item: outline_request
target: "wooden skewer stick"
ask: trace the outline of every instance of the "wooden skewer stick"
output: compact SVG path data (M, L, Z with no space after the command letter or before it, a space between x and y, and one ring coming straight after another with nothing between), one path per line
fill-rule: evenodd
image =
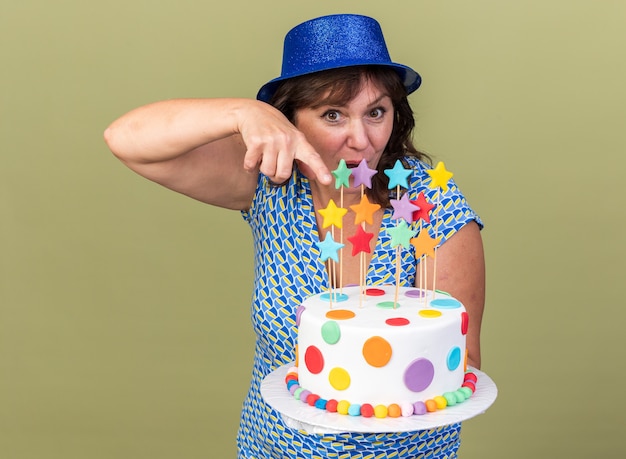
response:
M330 258L327 261L328 265L327 267L329 274L329 308L332 309L333 307L333 294L332 287L333 283L332 278L332 262Z
M437 219L439 211L441 200L441 195L442 191L441 188L438 192L437 205L434 219L435 233L435 239L438 239L438 228ZM437 246L434 249L434 261L433 284L433 298L435 297L436 285L437 259Z
M340 293L343 293L343 256L344 248L342 247L340 251L339 281L340 287ZM343 208L344 206L344 189L343 184L340 188L340 207ZM340 241L342 245L344 241L343 223L340 230Z

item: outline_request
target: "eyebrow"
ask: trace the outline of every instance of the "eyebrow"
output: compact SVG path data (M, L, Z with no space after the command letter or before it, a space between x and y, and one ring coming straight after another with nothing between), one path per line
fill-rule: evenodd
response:
M391 100L391 97L387 94L381 94L379 97L367 105L370 107L379 104L382 100L383 99L387 97L388 98Z
M391 100L391 96L385 93L381 94L381 95L371 102L367 104L367 108L371 108L379 104L384 98L388 98ZM309 107L312 109L319 109L327 107L336 107L338 108L343 107L347 104L338 104L327 102L325 102L315 107Z

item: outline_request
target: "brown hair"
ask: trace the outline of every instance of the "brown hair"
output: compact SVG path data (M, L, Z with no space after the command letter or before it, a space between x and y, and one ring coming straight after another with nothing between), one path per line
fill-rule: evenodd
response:
M372 189L367 191L368 198L384 207L389 207L389 192L388 188L389 178L382 171L392 168L396 161L406 156L412 156L430 163L430 158L424 153L417 150L412 141L412 134L415 123L412 110L408 102L406 90L395 70L380 66L354 66L323 71L286 80L279 86L269 102L293 122L297 110L303 108L314 108L324 105L344 105L354 98L362 88L363 78L370 80L388 93L394 108L394 121L391 135L377 167L378 172L372 179Z

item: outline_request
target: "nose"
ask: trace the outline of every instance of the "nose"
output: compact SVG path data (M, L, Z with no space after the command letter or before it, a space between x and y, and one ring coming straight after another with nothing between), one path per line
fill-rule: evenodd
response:
M366 149L370 143L367 128L363 120L359 119L353 119L349 124L347 136L347 144L349 147L360 151Z

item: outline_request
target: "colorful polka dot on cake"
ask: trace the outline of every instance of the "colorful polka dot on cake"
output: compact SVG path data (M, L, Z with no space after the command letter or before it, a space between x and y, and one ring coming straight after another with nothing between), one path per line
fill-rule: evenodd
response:
M336 367L331 370L329 374L329 381L332 387L338 390L343 390L347 389L350 385L350 375L346 370L342 368Z
M302 305L300 305L296 310L296 326L299 326L300 324L300 319L302 314L306 308Z
M428 309L426 309L418 312L419 316L430 319L437 318L442 316L442 314L440 311Z
M382 367L387 365L392 355L392 348L388 341L378 335L370 338L364 343L362 352L365 359L368 364L374 367Z
M331 310L329 311L325 314L328 319L341 320L346 320L354 318L356 315L353 311L342 309L334 309L336 310Z
M469 320L469 316L466 311L461 314L461 334L466 335L468 331Z
M404 378L405 385L413 392L421 392L427 388L431 383L434 377L434 366L428 359L422 358L418 358L412 362L405 371Z
M459 366L461 362L461 352L460 348L456 347L454 347L449 353L447 359L447 365L448 369L452 371L456 370Z
M411 323L408 319L401 317L397 317L395 318L390 318L385 321L386 324L392 326L405 326Z
M420 289L412 289L405 292L405 296L409 297L410 298L423 298L425 295L424 291L423 291Z
M325 342L329 344L335 344L340 341L341 333L340 328L338 323L334 321L328 321L323 324L321 329L322 337Z
M459 301L453 298L443 298L439 299L431 300L430 305L433 307L441 309L452 309L459 308L463 305Z
M311 373L315 374L319 374L323 370L324 366L324 360L321 351L317 347L313 346L309 346L305 353L305 364L307 368Z

